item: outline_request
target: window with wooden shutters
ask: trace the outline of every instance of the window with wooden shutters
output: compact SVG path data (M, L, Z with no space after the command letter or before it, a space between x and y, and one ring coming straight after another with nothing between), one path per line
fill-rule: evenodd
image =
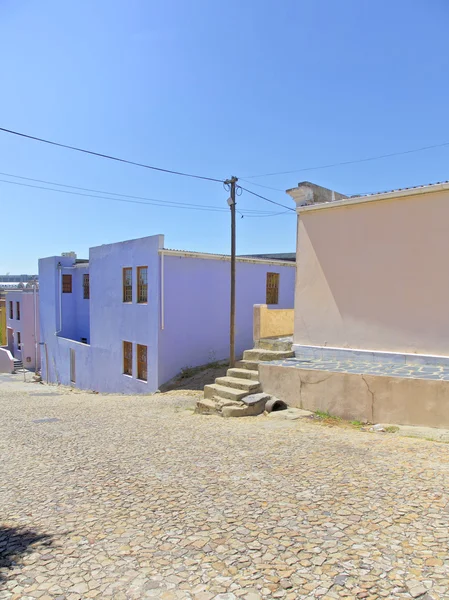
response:
M123 372L124 374L132 376L132 361L133 357L132 354L132 342L123 341Z
M266 282L266 305L274 304L278 304L279 298L279 280L280 276L279 273L267 273Z
M123 302L132 303L132 268L123 268Z
M138 372L137 376L139 380L147 381L147 346L137 344L137 364Z
M148 299L148 267L144 266L137 268L137 303L147 303Z
M70 274L63 274L62 277L62 292L65 293L72 293L72 275Z
M83 299L89 299L90 297L90 285L89 274L84 274L83 277Z

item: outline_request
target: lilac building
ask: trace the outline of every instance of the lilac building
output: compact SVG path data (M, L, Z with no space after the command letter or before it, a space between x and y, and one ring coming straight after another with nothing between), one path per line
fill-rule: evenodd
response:
M152 393L183 369L229 358L229 328L230 260L227 256L164 249L163 235L149 237L90 248L89 261L79 261L69 256L44 258L39 261L42 380L101 392ZM236 272L236 355L252 347L253 304L266 303L267 295L277 308L292 308L294 299L295 262L242 257L237 259Z
M11 291L6 294L6 306L7 348L14 360L14 369L23 366L27 369L38 370L40 366L39 325L39 306L38 293L37 288L33 287L21 290Z

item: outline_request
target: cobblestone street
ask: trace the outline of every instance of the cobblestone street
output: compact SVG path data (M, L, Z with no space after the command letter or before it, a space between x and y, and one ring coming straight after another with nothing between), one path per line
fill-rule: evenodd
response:
M228 420L194 415L192 410L198 393L180 392L143 397L129 397L76 393L36 384L0 381L0 517L0 600L112 598L122 600L137 598L216 600L288 598L357 599L396 598L447 599L449 595L449 445L320 425L305 419L290 421L265 417Z

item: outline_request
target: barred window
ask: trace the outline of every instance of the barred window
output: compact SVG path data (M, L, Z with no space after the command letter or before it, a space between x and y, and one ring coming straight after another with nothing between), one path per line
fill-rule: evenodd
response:
M148 266L137 267L137 303L147 303L148 299Z
M279 298L279 280L280 276L279 273L267 273L266 282L266 305L274 304L278 304Z
M123 302L128 302L128 303L132 302L132 268L123 268Z
M137 362L138 374L137 376L139 380L147 381L147 346L137 344Z
M90 297L90 283L89 274L84 274L83 277L83 299L89 299Z
M132 376L132 363L133 359L132 346L132 342L123 341L123 372L124 374Z
M62 292L65 293L72 293L72 275L70 274L63 274L62 277Z

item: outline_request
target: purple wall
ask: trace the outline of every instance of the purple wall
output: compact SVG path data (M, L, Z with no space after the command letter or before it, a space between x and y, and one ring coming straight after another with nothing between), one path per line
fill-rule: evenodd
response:
M159 303L160 292L159 285L159 264L158 249L163 243L163 236L153 236L145 238L91 248L90 253L90 267L91 299L90 303L92 359L93 366L92 381L92 389L108 392L139 393L147 393L156 391L158 387L158 353ZM137 304L137 266L148 266L148 304ZM137 344L147 345L148 351L148 382L137 380ZM133 303L123 303L122 271L123 267L133 267ZM123 340L133 343L133 376L129 377L123 374Z
M43 379L70 386L70 351L74 351L76 370L76 387L103 392L128 393L151 393L186 367L229 358L229 327L230 261L220 257L208 258L164 254L163 261L159 252L163 246L163 235L90 248L89 265L74 265L71 257L50 257L39 261ZM280 291L278 308L293 308L295 264L237 260L236 325L236 353L252 347L253 305L266 302L266 272L280 272ZM148 304L137 304L137 270L139 266L148 266ZM122 272L123 267L133 267L133 302L123 303ZM137 379L137 344L147 345L147 382ZM131 342L133 346L133 375L123 375L123 341ZM72 274L72 293L61 294L60 272ZM83 300L82 274L90 273L90 300ZM62 301L62 331L60 324L59 305ZM91 344L80 344L81 337L86 337ZM162 310L165 319L162 329Z
M164 255L164 329L159 332L159 385L169 380L187 366L197 366L229 357L230 289L230 261L226 260ZM253 348L253 304L264 304L266 300L266 273L271 272L280 273L279 296L279 304L272 308L294 308L295 263L288 265L236 261L236 355L242 354L244 350Z

